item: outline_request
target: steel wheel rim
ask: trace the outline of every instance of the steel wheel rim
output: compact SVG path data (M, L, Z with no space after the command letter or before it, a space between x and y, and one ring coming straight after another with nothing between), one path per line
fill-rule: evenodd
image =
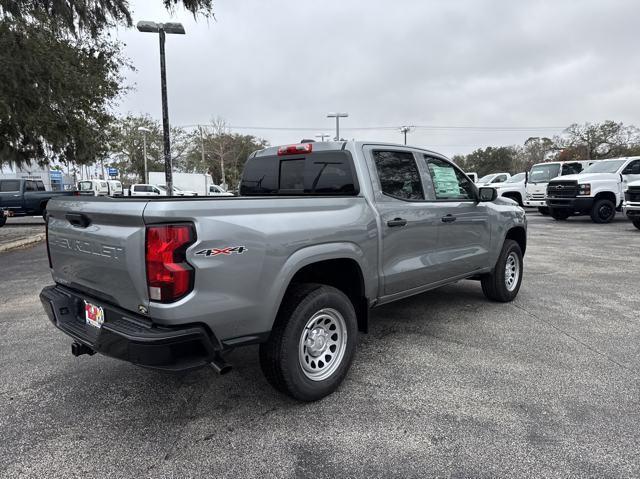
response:
M607 219L611 216L613 209L609 206L611 205L602 205L599 210L600 218L603 219Z
M505 270L505 283L506 289L510 292L514 290L518 282L520 274L520 265L519 260L517 256L513 251L508 256L506 261Z
M348 338L346 324L343 316L333 308L325 308L316 312L309 320L302 331L299 343L299 362L302 370L306 377L314 381L322 381L331 376L339 367L344 357Z

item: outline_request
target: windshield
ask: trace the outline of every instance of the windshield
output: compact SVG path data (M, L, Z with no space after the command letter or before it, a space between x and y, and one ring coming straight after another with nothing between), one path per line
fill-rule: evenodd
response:
M584 170L582 173L616 173L619 168L624 164L626 160L611 160L609 161L599 161L594 163Z
M547 164L542 164L534 165L531 170L529 176L529 183L545 183L549 182L553 178L559 176L560 170L560 164L556 163L551 163Z
M84 182L79 182L78 186L80 191L88 191L92 190L92 182L88 181L82 181Z
M525 177L525 173L519 173L509 178L506 182L507 183L518 183L524 181Z
M486 183L492 180L495 175L496 174L492 174L490 175L486 175L481 178L478 181L477 179L477 183Z

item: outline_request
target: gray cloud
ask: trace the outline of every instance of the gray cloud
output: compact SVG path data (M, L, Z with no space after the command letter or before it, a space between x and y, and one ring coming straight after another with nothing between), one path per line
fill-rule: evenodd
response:
M134 19L175 20L185 23L187 36L168 36L167 47L171 122L178 125L204 123L219 115L233 125L324 127L321 131L250 131L275 143L293 142L317 133L332 132L333 124L324 114L333 110L349 111L351 117L342 123L346 127L390 125L563 126L574 122L614 120L640 124L640 58L635 21L640 17L640 5L637 0L589 1L397 1L393 2L371 1L218 1L216 22L194 21L190 15L178 9L172 17L155 2L134 2ZM119 29L117 36L127 44L125 51L138 70L127 78L137 88L123 99L119 108L121 112L146 113L160 119L157 36ZM429 147L450 155L489 145L520 143L531 135L552 134L560 130L517 131L419 130L410 133L411 144ZM344 137L401 141L399 131L345 130Z

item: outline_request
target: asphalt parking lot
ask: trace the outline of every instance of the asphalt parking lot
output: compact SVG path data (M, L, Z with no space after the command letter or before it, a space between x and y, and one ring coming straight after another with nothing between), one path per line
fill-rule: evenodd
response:
M373 311L369 334L361 336L353 369L338 392L318 403L299 404L271 390L259 370L256 347L234 351L229 358L235 370L222 378L207 369L180 376L158 373L100 356L74 358L70 353L70 340L48 322L37 298L42 287L51 283L44 245L0 254L0 477L372 477L636 477L640 475L640 389L638 379L640 367L640 232L621 216L611 225L596 225L581 217L561 223L534 213L529 215L529 239L523 287L511 305L486 302L478 283L465 281Z

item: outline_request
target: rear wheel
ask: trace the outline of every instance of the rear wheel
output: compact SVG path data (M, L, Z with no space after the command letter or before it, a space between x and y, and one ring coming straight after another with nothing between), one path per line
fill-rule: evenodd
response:
M632 220L633 225L638 229L640 229L640 218Z
M0 212L0 227L4 226L5 225L7 221L7 217L5 216L3 211L1 209Z
M538 209L539 213L546 216L547 214L548 216L550 212L548 207L538 207Z
M268 341L260 346L260 362L262 371L270 384L280 391L296 399L303 401L316 401L336 390L349 370L356 347L357 333L357 321L354 308L348 297L338 289L329 286L317 284L301 284L292 286L284 299Z
M482 277L481 282L483 293L489 299L501 302L511 302L517 295L521 285L523 273L523 259L521 250L519 245L515 240L506 239L493 272Z
M565 220L570 217L571 213L570 210L564 209L551 209L550 211L550 215L556 220L561 220L559 221Z
M591 218L594 223L604 224L605 223L610 223L614 219L616 211L615 210L615 204L611 200L607 199L600 199L595 201L592 208L591 213Z

